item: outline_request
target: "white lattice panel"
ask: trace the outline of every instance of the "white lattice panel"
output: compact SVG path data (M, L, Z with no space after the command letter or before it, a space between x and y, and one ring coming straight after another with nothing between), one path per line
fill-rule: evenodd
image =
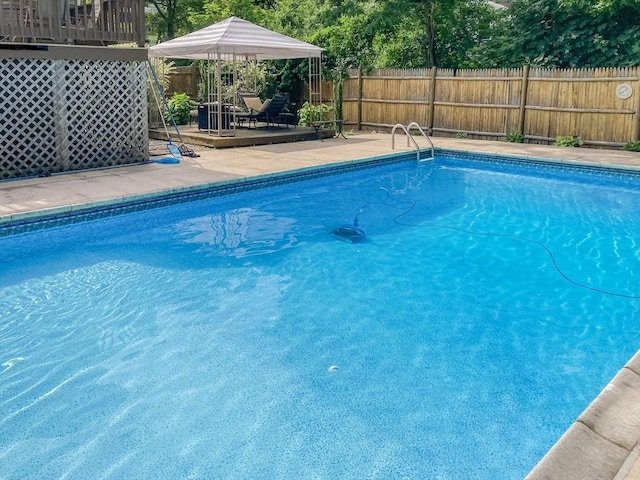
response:
M56 171L55 144L53 97L53 63L46 61L36 61L25 59L7 59L0 64L0 98L2 102L0 110L0 178L8 178Z
M148 159L148 151L145 65L141 62L80 60L17 59L0 59L0 96L2 103L0 109L0 179L36 175L46 175L59 172L137 163Z

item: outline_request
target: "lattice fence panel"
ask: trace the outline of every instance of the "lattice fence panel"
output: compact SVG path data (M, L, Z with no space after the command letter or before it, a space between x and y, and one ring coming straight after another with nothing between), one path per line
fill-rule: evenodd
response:
M0 63L0 93L2 100L0 111L0 178L10 178L137 163L148 160L146 88L145 65L141 62L82 60L2 59Z
M57 170L57 161L55 153L54 110L53 92L54 64L50 61L11 58L0 62L0 135L0 178L8 178L44 174Z

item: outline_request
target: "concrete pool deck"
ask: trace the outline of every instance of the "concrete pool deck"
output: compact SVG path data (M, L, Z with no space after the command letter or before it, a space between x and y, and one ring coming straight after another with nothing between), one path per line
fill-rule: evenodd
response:
M306 171L409 150L403 138L396 136L396 150L391 150L391 135L370 133L351 137L347 140L335 139L228 149L202 149L198 158L183 158L179 164L152 163L100 170L83 171L42 178L32 178L0 182L0 226L49 215L67 213L101 206L122 204L163 194L196 191L212 187L283 175L295 171ZM544 479L581 480L587 479L618 480L640 480L640 352L638 352L583 413L527 477L532 480ZM609 166L640 171L640 153L511 143L433 137L436 148L515 156L597 166Z

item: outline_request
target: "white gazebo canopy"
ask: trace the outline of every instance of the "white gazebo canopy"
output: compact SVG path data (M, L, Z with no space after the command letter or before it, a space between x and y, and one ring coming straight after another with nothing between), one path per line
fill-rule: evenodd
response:
M236 17L231 17L227 19L189 34L149 47L149 57L156 57L207 60L207 66L212 61L217 63L216 93L212 93L210 82L208 96L217 95L217 105L222 106L221 62L230 60L235 64L238 60L251 61L309 58L309 103L321 103L321 62L322 48L261 27L250 22ZM217 133L221 136L222 124L222 108L217 108Z
M322 48L264 28L242 19L235 17L230 18L181 37L150 47L149 56L158 57L209 60L231 60L235 57L250 56L258 60L306 58L321 57Z

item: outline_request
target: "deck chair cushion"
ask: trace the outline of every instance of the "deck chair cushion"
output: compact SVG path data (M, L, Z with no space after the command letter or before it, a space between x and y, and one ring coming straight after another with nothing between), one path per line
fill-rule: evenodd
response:
M245 111L252 112L258 111L263 107L263 103L259 96L253 93L242 93L238 92L238 97L240 101L240 106L242 106Z
M257 115L261 114L267 110L270 106L272 101L271 99L267 99L258 109L253 112Z
M261 111L264 105L260 98L256 96L251 96L253 97L244 97L245 105L247 106L247 110L250 111ZM270 103L270 100L266 101Z

